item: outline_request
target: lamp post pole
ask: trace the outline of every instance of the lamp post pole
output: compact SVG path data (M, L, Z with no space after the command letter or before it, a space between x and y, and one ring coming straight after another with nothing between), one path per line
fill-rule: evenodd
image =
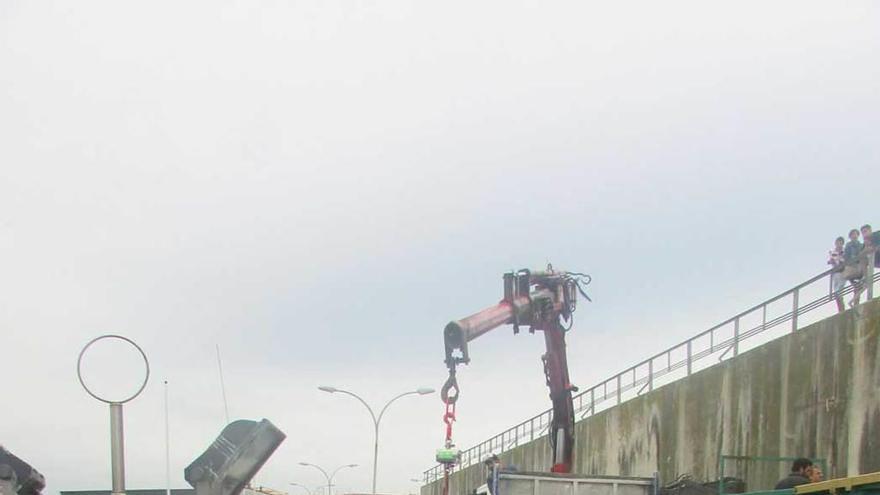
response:
M435 389L429 388L420 388L416 390L404 392L394 397L386 403L377 416L369 404L363 399L355 393L329 386L318 386L319 390L330 393L341 393L353 397L366 407L373 421L374 427L374 441L373 464L372 489L371 493L376 495L377 467L379 440L379 426L382 418L385 412L392 403L405 396L417 394L418 395L425 395L433 393Z
M288 483L292 486L297 486L304 489L308 492L309 495L312 495L312 490L310 489L306 486L298 483L292 482Z
M357 464L351 464L343 465L338 467L329 475L324 469L317 465L305 462L298 463L303 466L308 466L313 467L319 470L324 476L327 481L327 495L331 495L332 481L338 471L344 468L350 468L357 467Z

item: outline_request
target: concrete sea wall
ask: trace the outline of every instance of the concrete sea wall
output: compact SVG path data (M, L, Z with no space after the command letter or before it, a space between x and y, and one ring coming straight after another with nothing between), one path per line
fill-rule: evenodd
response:
M650 476L658 472L665 483L686 472L701 481L718 479L719 455L758 456L803 456L827 459L830 478L880 470L880 300L876 299L853 310L826 319L675 382L587 418L576 425L576 469L578 473L607 475ZM745 478L749 490L769 489L790 467L784 463L727 461L724 475ZM551 455L545 438L521 446L501 456L525 471L548 471ZM450 494L465 495L485 481L482 465L477 465L453 474ZM422 487L422 495L441 495L441 481Z

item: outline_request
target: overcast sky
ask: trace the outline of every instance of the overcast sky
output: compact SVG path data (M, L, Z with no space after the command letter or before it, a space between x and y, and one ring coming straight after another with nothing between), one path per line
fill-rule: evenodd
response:
M76 381L76 354L92 336L117 332L135 339L149 355L153 374L145 393L126 407L128 488L164 488L163 380L169 381L172 485L184 488L183 468L209 445L225 422L214 346L222 351L230 416L270 419L289 435L256 482L283 490L290 481L319 486L321 475L296 463L361 464L337 475L340 490L368 492L373 431L367 412L352 399L319 392L322 383L353 390L378 407L397 393L423 386L439 388L445 378L441 332L446 322L498 302L503 271L547 264L593 274L592 304L582 303L569 339L572 380L583 388L821 271L833 238L865 222L879 223L876 175L880 161L880 5L875 1L827 2L484 2L240 1L65 2L3 0L0 4L0 333L2 340L0 442L48 476L48 491L110 488L107 407L88 397ZM456 438L463 448L549 407L540 362L542 339L502 329L471 345L472 365L458 373L462 390ZM442 405L437 396L402 398L383 419L379 491L409 493L443 441ZM96 351L87 368L94 383L120 389L138 373Z

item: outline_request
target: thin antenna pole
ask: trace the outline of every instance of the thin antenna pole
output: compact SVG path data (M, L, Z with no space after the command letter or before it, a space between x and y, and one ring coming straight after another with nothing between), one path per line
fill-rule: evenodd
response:
M168 385L168 381L164 380L165 404L165 429L166 451L166 495L171 495L170 466L170 440L169 417Z
M223 374L222 364L220 354L219 344L216 344L216 349L218 366L220 379L221 389L223 401L225 416L226 424L229 424L229 416L228 405Z

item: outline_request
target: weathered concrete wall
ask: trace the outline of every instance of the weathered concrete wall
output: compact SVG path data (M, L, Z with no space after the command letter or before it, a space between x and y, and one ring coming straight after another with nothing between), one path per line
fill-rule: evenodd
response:
M669 481L687 472L701 480L718 479L718 454L752 456L803 456L827 458L832 478L880 470L880 301L876 300L808 327L583 420L576 425L576 472L589 474L649 476L658 471L663 481ZM777 463L730 463L723 474L746 478L749 490L770 488L790 466ZM545 438L520 447L502 456L523 470L548 471L551 457ZM454 474L450 494L463 495L484 482L482 466L477 465ZM441 482L422 488L422 495L441 495Z

